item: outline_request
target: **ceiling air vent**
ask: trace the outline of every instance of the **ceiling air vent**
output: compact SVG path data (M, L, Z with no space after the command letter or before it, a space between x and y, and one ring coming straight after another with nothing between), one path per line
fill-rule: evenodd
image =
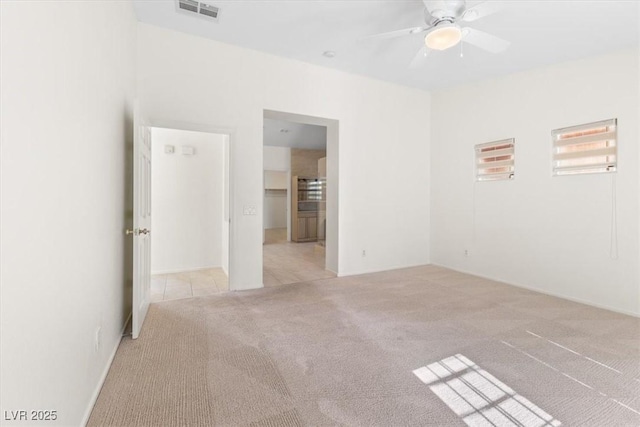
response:
M204 15L217 19L219 11L219 8L218 8L214 6L203 3L200 3L200 9L199 13L203 15Z
M197 13L198 11L198 3L197 1L189 0L179 0L178 3L179 8L188 11Z
M205 3L194 0L177 0L178 9L181 11L184 11L192 13L197 14L202 17L209 19L217 20L219 16L220 10L219 8Z

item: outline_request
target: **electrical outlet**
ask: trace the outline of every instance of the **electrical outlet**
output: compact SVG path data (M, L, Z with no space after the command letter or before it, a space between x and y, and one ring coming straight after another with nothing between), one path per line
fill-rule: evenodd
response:
M468 249L464 249L464 256L467 257L469 256L469 251Z
M363 249L362 252L362 257L366 257L366 250Z
M249 205L245 205L244 207L243 205L243 215L251 215L249 216L257 215L257 210L256 206Z
M96 328L95 335L95 350L97 351L100 349L101 345L101 328L100 326Z

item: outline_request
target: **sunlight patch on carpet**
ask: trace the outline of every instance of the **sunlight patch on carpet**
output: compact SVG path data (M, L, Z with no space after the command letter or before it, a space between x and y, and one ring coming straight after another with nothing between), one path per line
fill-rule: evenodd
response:
M562 423L516 392L470 360L461 354L457 354L413 371L416 376L424 383L468 425L473 426L518 426L529 427L550 426L559 427Z

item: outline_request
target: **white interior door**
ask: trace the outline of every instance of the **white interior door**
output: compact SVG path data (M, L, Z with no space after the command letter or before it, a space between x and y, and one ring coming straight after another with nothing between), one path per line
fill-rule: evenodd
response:
M137 108L134 114L134 149L133 158L134 172L133 170L134 200L133 243L134 247L133 254L133 281L132 338L136 339L139 335L150 304L151 252L151 130L142 119Z

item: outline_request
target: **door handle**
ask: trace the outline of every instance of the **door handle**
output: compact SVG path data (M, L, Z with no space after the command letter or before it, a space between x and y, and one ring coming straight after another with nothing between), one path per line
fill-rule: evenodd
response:
M144 228L142 229L126 229L125 234L128 235L132 235L136 236L141 234L145 234L144 235L150 234L151 230Z

